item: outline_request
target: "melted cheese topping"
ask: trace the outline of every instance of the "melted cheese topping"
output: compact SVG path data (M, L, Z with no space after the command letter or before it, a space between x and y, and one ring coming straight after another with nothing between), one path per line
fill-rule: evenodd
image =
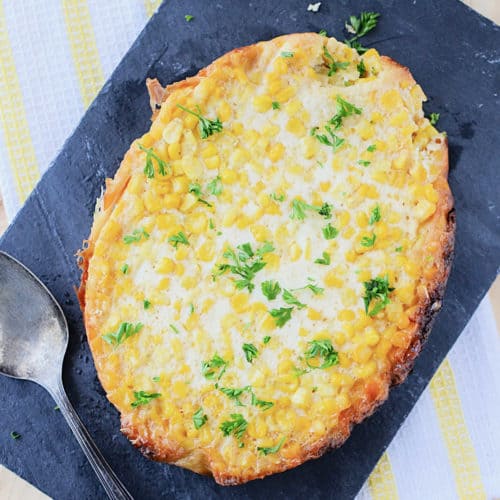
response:
M362 57L367 72L359 74L359 54L334 40L312 35L300 46L292 41L259 44L259 63L246 68L228 66L211 71L195 85L172 90L148 133L135 143L125 159L131 170L129 183L100 234L90 264L87 297L92 296L96 336L90 340L101 379L111 401L145 432L181 451L170 459L181 460L193 450L203 450L226 472L241 467L256 471L296 456L333 433L350 407L385 395L394 358L407 348L412 337L422 275L432 277L436 245L423 229L436 210L438 195L433 183L441 174L444 140L424 117L421 105L425 95L403 68L386 64L372 48ZM243 266L263 262L250 281L252 290L238 286L239 275L223 266L234 264L227 250L246 255L237 247L249 243L254 253L263 248L271 250L239 263ZM374 278L387 279L392 289L379 313L371 317L364 308L365 284ZM340 98L360 109L343 117L339 126L329 128L343 142L336 148L321 141L321 134L331 141L335 139L325 127L340 109ZM222 123L223 129L202 140L198 118L179 108L178 104ZM127 321L139 330L115 345L101 336L117 331ZM278 282L281 292L271 301L262 291L263 282ZM330 60L324 57L324 43L336 62L347 63L328 76ZM153 152L154 178L145 176L147 149ZM270 311L288 308L289 319L281 326ZM132 409L135 390L155 395ZM296 202L307 203L304 219L293 217ZM226 434L220 428L236 414L241 415ZM225 366L206 367L215 355L221 357ZM167 175L160 175L158 158L167 163ZM244 389L236 398L220 389ZM171 240L182 231L189 244ZM326 226L335 228L334 237L325 239ZM331 208L331 215L318 213L325 203ZM135 233L135 241L125 243L124 236ZM220 181L220 194L208 185ZM283 291L289 290L298 302L288 297ZM243 345L252 352L248 361ZM321 343L327 350L313 351ZM368 311L378 303L372 299Z

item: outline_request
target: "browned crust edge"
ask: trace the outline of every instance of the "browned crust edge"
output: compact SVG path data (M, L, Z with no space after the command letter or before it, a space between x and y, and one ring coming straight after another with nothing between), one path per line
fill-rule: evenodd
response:
M329 450L339 447L347 440L354 425L371 415L388 397L390 388L403 382L411 371L416 358L421 351L441 306L453 259L456 222L452 196L448 184L440 185L438 207L430 222L445 216L446 223L440 239L441 249L439 270L432 281L425 283L427 290L427 296L422 298L417 312L414 317L416 326L410 346L400 355L391 372L389 386L374 388L372 397L362 400L358 406L349 408L339 420L339 426L333 434L327 435L312 446L304 449L302 455L287 460L261 472L252 474L242 473L238 475L214 469L209 458L203 453L198 454L190 460L185 458L182 449L172 446L159 445L146 434L142 434L129 420L126 415L122 415L122 431L134 445L147 457L156 461L172 463L190 468L204 474L212 474L217 482L222 485L236 485L293 468L309 460L318 458ZM200 77L209 73L214 64L223 59L225 64L231 64L233 55L246 51L251 52L251 60L255 55L256 44L230 52L199 72L196 76L163 89L156 80L149 80L147 84L150 91L153 120L156 115L158 105L166 99L173 90L197 84ZM78 295L82 311L85 312L85 287L88 274L88 265L93 253L93 248L99 232L97 227L97 235L91 234L83 249L78 254L82 277ZM111 212L124 190L128 181L122 177L117 182L109 183L103 199L103 210ZM441 177L446 182L448 169L447 142L445 146ZM383 57L388 63L398 67L407 74L407 78L413 79L409 70L391 59Z

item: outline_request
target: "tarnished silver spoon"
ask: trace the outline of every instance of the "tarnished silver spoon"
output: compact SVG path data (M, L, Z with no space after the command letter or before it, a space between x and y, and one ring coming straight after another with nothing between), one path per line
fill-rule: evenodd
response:
M68 399L62 383L62 367L69 337L67 323L60 306L49 291L34 274L18 261L4 252L0 252L0 373L10 377L32 381L44 387L54 399L95 472L110 499L133 499L99 451Z

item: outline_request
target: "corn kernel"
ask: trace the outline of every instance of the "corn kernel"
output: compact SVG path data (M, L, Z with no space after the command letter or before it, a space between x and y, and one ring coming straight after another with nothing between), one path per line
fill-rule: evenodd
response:
M309 307L307 311L307 315L309 319L314 320L319 320L323 317L322 316L321 312L311 307Z
M180 195L171 193L173 194L168 194L164 196L163 202L163 206L170 209L175 208L179 208L179 207L181 203L181 199Z
M168 153L169 157L173 160L179 160L181 157L181 146L179 142L174 142L176 143L171 143L168 147Z
M169 258L163 258L157 266L156 271L163 274L167 274L173 272L175 268L175 263Z
M355 312L349 309L343 309L345 310L340 310L337 316L340 321L351 321L355 319Z
M259 95L254 98L253 103L255 109L259 112L265 112L269 110L271 108L273 99L268 95Z
M273 144L270 148L268 152L268 157L271 161L275 162L280 160L283 156L285 152L285 148L284 148L283 144L278 142L278 143Z
M338 271L337 269L330 269L326 274L324 278L324 281L325 285L332 287L338 288L342 287L343 283L343 279L339 278Z
M297 118L293 117L292 116L287 123L286 128L287 131L299 137L303 137L306 133L306 129L302 122Z
M204 242L204 243L200 245L196 252L196 254L197 258L205 262L208 262L214 259L215 255L215 247L213 242L209 240L208 240Z

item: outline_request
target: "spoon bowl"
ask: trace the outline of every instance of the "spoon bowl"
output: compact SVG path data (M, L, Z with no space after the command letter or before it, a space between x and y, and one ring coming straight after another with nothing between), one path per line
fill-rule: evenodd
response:
M69 336L67 323L61 308L47 288L32 272L17 260L0 250L0 373L9 377L32 381L42 386L51 394L98 477L109 498L114 499L129 499L133 498L115 474L98 449L67 398L62 381L62 367Z

